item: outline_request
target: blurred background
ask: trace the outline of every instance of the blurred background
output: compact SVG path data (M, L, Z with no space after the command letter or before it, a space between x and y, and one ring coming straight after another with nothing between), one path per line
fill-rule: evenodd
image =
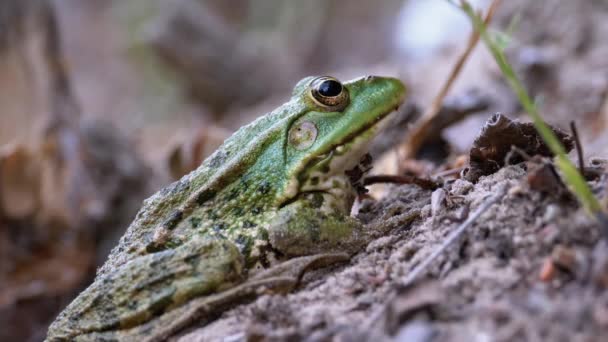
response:
M95 271L131 221L144 198L193 169L234 130L287 100L295 83L304 76L328 74L344 79L370 74L400 77L410 88L409 102L388 133L373 147L376 156L398 144L406 137L409 123L428 107L466 45L471 28L464 14L444 0L320 0L298 1L260 0L102 0L2 0L0 10L0 341L37 341L44 338L49 321L93 278ZM505 36L509 58L538 103L546 120L564 129L575 119L588 156L608 157L608 97L608 1L598 0L541 2L514 0L502 2L490 26ZM459 113L447 128L442 127L419 158L428 160L428 171L466 152L486 119L496 111L520 118L520 106L482 44L475 49L443 106ZM488 7L488 0L471 1L480 9Z

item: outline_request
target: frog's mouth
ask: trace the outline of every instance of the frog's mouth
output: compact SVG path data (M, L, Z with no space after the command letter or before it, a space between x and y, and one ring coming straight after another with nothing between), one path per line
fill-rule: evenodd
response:
M350 213L351 208L357 192L346 172L358 166L362 158L368 151L370 142L387 124L391 115L398 110L394 109L375 122L356 133L349 139L331 147L325 152L312 158L298 178L299 186L298 196L314 193L325 195L324 198L329 200L332 208L338 208L346 214Z

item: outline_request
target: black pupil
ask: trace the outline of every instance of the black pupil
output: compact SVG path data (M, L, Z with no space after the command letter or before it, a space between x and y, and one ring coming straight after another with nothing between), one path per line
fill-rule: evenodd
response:
M331 97L338 96L342 91L342 87L341 83L334 80L327 80L322 82L319 86L318 91L320 95L327 97Z

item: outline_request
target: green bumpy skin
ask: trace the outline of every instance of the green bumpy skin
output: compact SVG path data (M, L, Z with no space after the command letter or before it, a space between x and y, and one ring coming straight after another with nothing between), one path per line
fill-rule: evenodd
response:
M259 268L267 268L280 261L299 256L335 252L355 253L369 241L369 235L357 220L349 216L356 192L344 171L356 166L386 117L399 106L405 97L406 89L399 79L369 76L343 83L341 88L326 89L326 93L342 89L338 97L318 98L319 85L330 78L306 77L297 84L290 101L237 131L197 169L145 201L135 219L98 273L94 283L81 293L57 318L49 328L47 341L79 340L84 341L140 341L154 332L154 327L168 323L161 318L197 298L219 294L244 282Z

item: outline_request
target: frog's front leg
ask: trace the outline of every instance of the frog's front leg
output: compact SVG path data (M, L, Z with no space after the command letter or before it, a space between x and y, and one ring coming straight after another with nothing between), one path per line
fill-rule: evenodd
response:
M371 239L371 235L360 222L338 208L332 208L331 204L333 199L331 194L318 192L302 195L296 200L280 209L277 216L270 225L269 232L269 239L272 246L287 256L297 256L339 252L352 254L358 251Z
M93 284L82 293L66 308L49 328L48 341L80 340L84 341L95 340L101 337L108 339L130 341L137 340L140 326L156 317L181 306L192 298L210 295L231 287L242 281L244 270L244 260L237 247L231 242L226 240L196 238L178 247L135 258L122 266L114 273L98 277ZM124 334L128 330L132 334Z

